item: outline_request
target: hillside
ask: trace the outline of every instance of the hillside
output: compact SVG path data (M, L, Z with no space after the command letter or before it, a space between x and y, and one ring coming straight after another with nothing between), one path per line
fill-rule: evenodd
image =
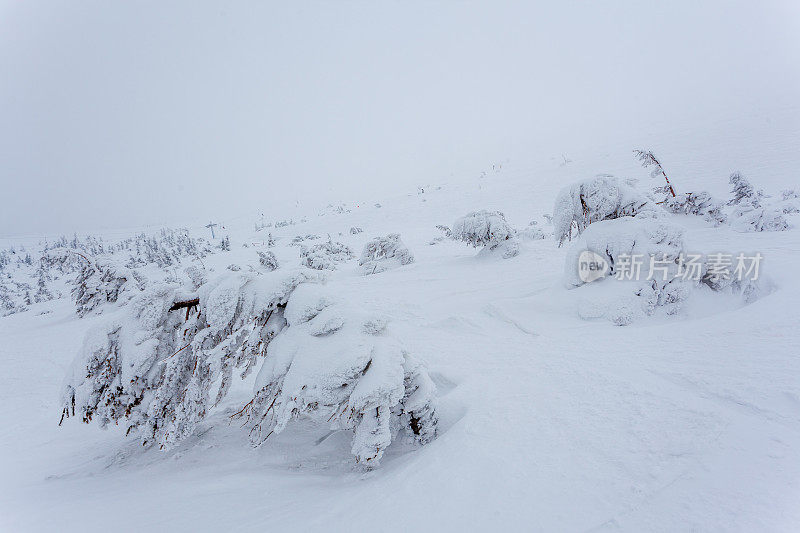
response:
M326 273L325 289L354 309L369 310L388 319L389 331L425 366L437 389L437 438L422 447L401 441L388 447L377 469L356 468L350 450L351 435L301 418L253 449L241 424L229 418L252 397L255 374L235 383L225 401L209 412L191 436L170 449L144 448L119 425L104 431L71 418L59 427L61 385L89 327L102 323L110 310L76 316L69 275L57 282L63 297L29 305L27 310L0 318L0 471L0 526L9 531L141 529L324 530L483 530L497 528L564 531L793 530L800 525L797 502L800 476L800 330L796 311L800 241L798 230L744 233L689 215L664 213L665 220L684 228L686 248L697 252L762 253L764 293L749 303L736 295L697 291L677 314L654 313L621 328L602 318L580 318L583 299L613 285L613 279L568 291L563 280L568 246L558 247L546 218L561 187L603 172L637 179L640 191L655 185L626 149L589 157L570 154L526 165L504 160L478 175L423 185L405 195L313 209L300 206L275 214L245 213L219 221L214 240L201 223L186 230L208 253L177 258L170 266L143 265L148 276L178 276L190 264L215 275L259 266L258 251L273 251L282 269L299 267L301 248L330 240L346 244L357 256L371 238L397 232L416 260L410 264L369 275L351 258ZM739 148L752 142L730 134L723 148L691 147L677 135L662 159L679 191L706 189L727 201L729 172L740 170L773 197L800 185L792 159L793 130L777 128L751 150L779 154L771 162L755 161ZM519 255L506 260L443 237L436 225L451 226L456 218L478 209L501 210L509 224L521 232L533 221L546 238L519 238ZM44 245L42 238L23 237L5 242L35 253ZM148 229L132 229L99 235L109 246ZM136 253L129 248L108 256L123 261ZM222 237L229 238L230 251L217 249ZM789 224L800 225L798 214L788 214Z

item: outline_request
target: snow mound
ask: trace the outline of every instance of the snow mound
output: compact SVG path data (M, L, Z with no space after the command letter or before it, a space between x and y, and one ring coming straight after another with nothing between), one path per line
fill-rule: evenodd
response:
M675 276L678 256L684 252L683 230L680 226L661 220L628 218L600 221L590 226L571 245L566 255L565 268L565 284L570 288L581 286L585 283L580 277L579 266L580 254L586 250L599 254L606 260L609 266L609 274L617 275L621 257L637 255L648 258L652 256L675 265L675 268L670 265L669 276Z

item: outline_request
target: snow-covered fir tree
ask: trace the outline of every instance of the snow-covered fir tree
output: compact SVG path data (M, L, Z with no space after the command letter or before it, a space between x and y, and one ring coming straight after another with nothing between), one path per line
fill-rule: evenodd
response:
M15 312L16 306L11 296L8 288L2 280L0 280L0 317L9 315Z
M789 200L769 201L767 196L760 190L755 190L748 180L739 172L734 172L730 177L730 183L732 187L732 197L728 204L734 206L733 211L730 216L732 228L740 232L786 231L790 226L784 215L795 211L792 204Z
M270 251L258 251L259 261L260 265L270 271L275 271L278 267L278 261L274 253Z
M127 424L127 432L138 434L143 444L170 447L186 437L227 394L236 370L243 378L262 361L254 398L238 412L250 425L254 444L284 429L291 420L304 416L338 429L353 430L353 453L358 463L369 467L377 465L386 448L401 430L411 439L423 444L435 436L437 420L434 403L435 387L422 366L387 331L387 320L342 303L335 295L328 294L310 271L251 273L240 271L223 273L191 294L175 284L156 283L127 300L109 307L105 321L88 333L81 351L75 361L63 393L62 419L76 416L87 422Z
M748 180L739 172L735 172L730 175L729 181L732 187L732 197L728 204L729 205L740 205L743 203L758 207L760 206L760 196L754 189Z
M34 296L34 300L38 303L52 300L54 297L48 287L48 283L53 280L45 267L46 263L44 261L40 261L36 272L37 282L37 290Z

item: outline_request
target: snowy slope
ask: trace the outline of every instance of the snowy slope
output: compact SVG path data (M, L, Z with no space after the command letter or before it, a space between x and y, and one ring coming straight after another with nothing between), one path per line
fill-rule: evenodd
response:
M476 209L502 210L511 225L521 229L534 219L542 226L558 190L568 182L603 172L648 179L625 149L605 154L534 162L527 166L506 162L482 176L428 186L395 199L346 203L349 211L298 209L268 219L307 217L306 223L254 231L255 214L224 221L233 251L210 255L205 264L221 272L229 263L254 263L269 231L278 239L274 251L282 264L298 264L299 248L288 244L295 235L329 235L359 251L371 237L398 232L417 260L410 265L366 277L352 260L332 273L328 285L353 303L381 310L413 355L425 361L439 391L439 438L424 447L391 446L378 469L365 473L354 468L347 435L300 422L253 450L245 432L227 418L252 396L252 378L240 384L192 437L170 451L144 450L119 427L105 431L70 420L58 428L58 387L90 323L98 317L77 318L69 300L54 300L0 320L0 529L11 531L193 530L398 531L414 528L435 531L508 529L542 531L790 531L800 529L800 326L796 305L800 290L795 268L800 260L800 231L743 234L687 216L669 215L687 229L686 240L694 251L761 252L775 291L747 306L732 298L697 298L681 317L653 317L625 327L580 319L576 311L580 294L562 287L564 252L552 239L522 242L520 254L514 258L476 257L476 250L450 240L428 244L441 234L434 228ZM705 158L678 139L663 157L677 189L702 188L724 194L727 174L748 162L735 135L726 149ZM749 178L771 192L800 185L785 159L759 175L763 163L751 164ZM785 156L796 132L779 130L763 144Z

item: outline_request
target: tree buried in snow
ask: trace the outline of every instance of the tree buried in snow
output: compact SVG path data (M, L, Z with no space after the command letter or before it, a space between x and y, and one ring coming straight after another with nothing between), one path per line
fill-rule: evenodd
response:
M625 267L627 258L637 255L648 259L652 256L667 267L667 276L646 280L642 277L628 282L621 282L614 278L596 282L588 287L598 294L589 295L580 302L578 312L582 319L605 318L617 325L628 325L638 318L651 315L660 307L664 307L668 314L676 313L688 295L688 286L675 277L678 266L678 257L683 251L683 230L677 226L659 221L626 217L598 222L590 226L571 246L566 256L565 269L565 283L570 288L585 285L578 272L580 254L588 250L603 258L609 266L609 276L619 276Z
M273 337L283 326L282 309L291 290L309 277L301 273L286 277L278 273L260 276L236 272L218 277L198 290L198 314L170 311L183 308L174 302L186 299L175 285L160 284L146 290L110 313L104 323L88 333L64 391L64 416L75 415L76 409L85 423L95 419L102 425L127 421L129 433L135 430L141 433L142 443L169 447L190 434L209 409L226 395L234 368L242 368L243 376L251 371ZM220 382L213 404L209 398L214 382Z
M617 325L627 325L639 318L652 315L660 309L670 315L680 312L693 291L705 287L716 292L727 291L740 296L747 303L757 298L762 289L756 281L736 279L720 276L704 257L687 258L683 237L683 228L663 220L631 217L593 223L569 248L565 263L565 283L568 288L585 287L584 291L587 298L579 303L579 315L585 319L604 317ZM584 268L582 254L587 251L604 260L609 269L607 279L588 284L579 269ZM691 276L682 275L688 270ZM651 275L651 265L655 265Z
M314 245L310 249L304 248L301 253L301 264L309 268L317 270L335 270L337 264L354 258L354 254L350 248L344 244L339 242L330 241Z
M363 269L365 275L369 275L382 272L389 269L409 264L414 261L414 257L402 241L399 234L394 233L383 237L378 237L368 242L365 246L360 257L359 264Z
M519 244L514 231L508 224L502 212L481 210L469 213L455 221L452 227L451 234L452 238L466 243L476 248L482 247L480 254L490 253L501 250L503 258L515 257L519 252Z
M437 419L434 406L435 387L425 371L387 331L386 321L366 313L320 291L318 287L308 284L297 288L284 311L288 326L268 348L266 359L257 377L255 398L239 413L251 427L251 438L257 445L274 432L281 432L291 419L305 417L329 424L332 429L351 429L354 433L352 452L361 465L375 466L396 434L403 429L418 443L427 443L435 435Z
M560 246L566 241L581 233L591 224L599 221L616 219L622 217L644 216L653 218L660 215L654 204L630 185L612 176L598 176L593 178L575 183L561 190L556 199L553 214L554 235Z
M253 426L280 432L290 419L306 416L355 432L353 451L360 463L374 466L399 429L406 427L418 442L425 443L435 434L434 386L424 371L386 332L386 323L319 295L322 286L312 282L318 277L308 271L249 273L227 271L190 294L174 284L159 283L117 305L106 307L105 322L88 333L64 386L62 419L77 415L85 422L127 424L128 433L138 433L143 444L168 448L190 435L215 405L225 398L237 368L243 379L263 359L255 397L241 412L260 416ZM270 394L270 405L262 405L266 394ZM269 413L281 418L264 420ZM254 431L262 439L269 435Z

